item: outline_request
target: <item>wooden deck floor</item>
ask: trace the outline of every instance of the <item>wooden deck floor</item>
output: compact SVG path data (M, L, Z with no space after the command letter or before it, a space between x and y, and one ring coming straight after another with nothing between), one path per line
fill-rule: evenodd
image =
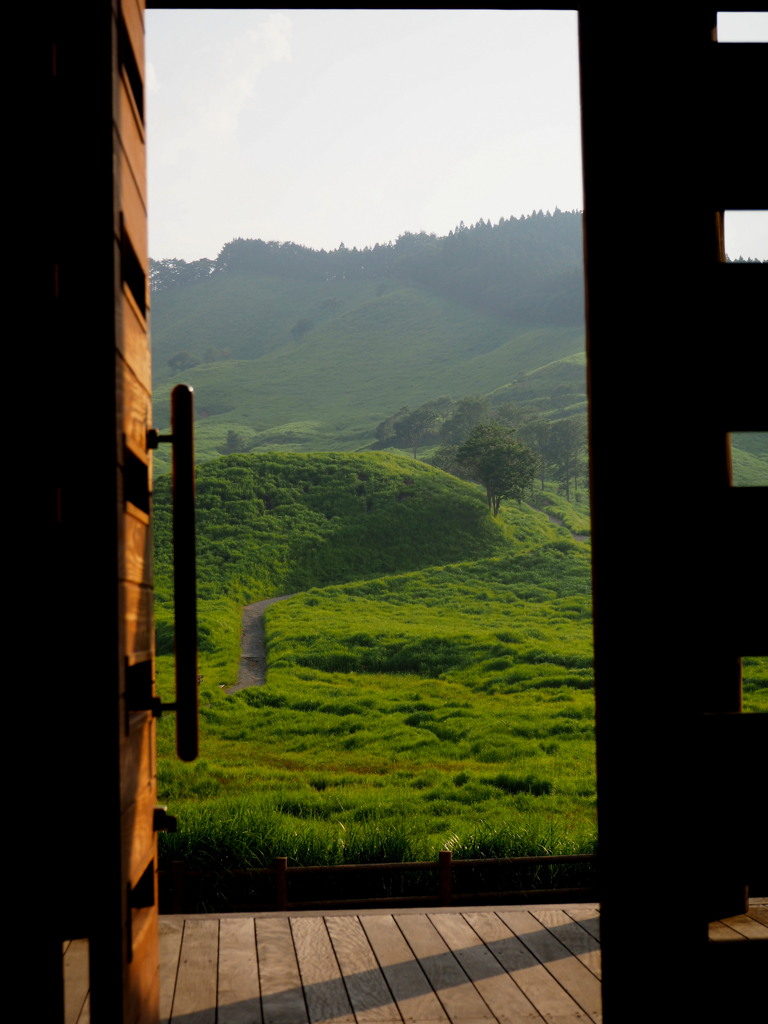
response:
M588 1024L601 1021L599 911L595 905L573 904L560 906L349 912L297 912L227 915L162 916L160 920L161 1021L165 1024L534 1024ZM768 906L754 904L746 915L710 925L711 940L768 939ZM70 973L68 1024L88 1024L87 998L75 979L83 974L82 947L73 942L64 957Z

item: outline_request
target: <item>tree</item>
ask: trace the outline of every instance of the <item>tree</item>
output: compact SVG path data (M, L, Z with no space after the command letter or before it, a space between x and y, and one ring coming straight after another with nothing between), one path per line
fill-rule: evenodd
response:
M313 321L308 318L302 318L295 324L291 330L292 337L297 341L303 339L313 326Z
M394 439L396 444L403 446L407 443L413 452L413 457L417 458L417 451L427 437L436 435L441 422L438 411L429 405L425 405L418 408L394 424Z
M176 353L167 360L167 365L173 370L177 372L193 368L199 364L199 360L185 350Z
M561 484L565 492L566 500L570 501L570 492L571 480L575 485L579 475L584 469L583 455L587 443L586 422L580 417L573 417L552 423L547 444L548 461L554 468L554 476Z
M525 445L516 440L513 431L495 422L475 426L466 441L456 449L456 460L464 468L469 478L485 487L488 506L494 517L498 515L501 502L504 498L511 497L521 502L532 485L538 463L537 456Z
M232 429L228 430L225 443L217 449L222 455L246 452L249 450L249 443L245 435L238 431Z
M472 429L479 423L491 418L491 402L486 396L477 396L466 396L460 400L443 424L440 433L441 439L448 444L459 444L466 440Z
M536 454L538 461L538 471L541 488L544 491L546 470L549 464L550 448L550 435L552 426L550 422L537 417L521 425L520 434L522 441Z

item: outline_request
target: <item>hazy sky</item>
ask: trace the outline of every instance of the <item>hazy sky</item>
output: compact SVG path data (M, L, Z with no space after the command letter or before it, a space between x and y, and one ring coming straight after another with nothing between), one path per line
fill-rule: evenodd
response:
M357 247L393 240L407 230L445 234L459 223L527 214L536 209L581 209L578 74L575 12L512 12L492 10L321 10L263 9L248 11L147 11L150 254L155 258L215 258L224 244L236 236L296 242L315 248ZM727 221L729 254L768 258L768 214L739 229Z

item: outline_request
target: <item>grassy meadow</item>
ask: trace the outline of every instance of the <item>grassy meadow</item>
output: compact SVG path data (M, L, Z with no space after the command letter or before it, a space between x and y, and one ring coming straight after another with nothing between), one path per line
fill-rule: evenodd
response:
M182 857L191 864L261 865L282 854L301 864L432 858L444 847L461 856L587 851L594 847L594 760L589 551L533 507L511 505L493 522L478 489L410 458L372 452L366 455L231 456L200 466L201 684L201 759L187 766L173 758L173 716L159 720L159 793L179 818L179 832L163 837L163 858ZM266 686L226 694L237 675L241 603L283 593L296 595L269 607L266 616L268 675ZM158 587L159 647L168 642L167 591ZM172 658L159 657L159 686L166 700L172 688ZM158 546L164 551L165 508L158 508ZM157 574L166 579L170 567L160 554ZM227 501L214 501L231 475Z
M505 504L497 520L490 519L481 490L409 457L378 453L275 454L226 456L198 467L201 758L189 765L174 758L174 715L158 721L160 797L180 820L177 833L161 836L162 863L181 857L192 868L259 867L285 855L295 864L331 864L432 859L444 848L459 858L594 851L596 843L592 652L589 543L578 543L550 515L587 536L590 522L583 497L569 504L554 490L537 491L533 505ZM160 480L156 495L158 684L163 699L172 700L173 674L167 481ZM268 607L265 618L268 672L266 685L227 694L237 677L242 604L282 594L293 595ZM744 659L746 709L768 711L768 658Z

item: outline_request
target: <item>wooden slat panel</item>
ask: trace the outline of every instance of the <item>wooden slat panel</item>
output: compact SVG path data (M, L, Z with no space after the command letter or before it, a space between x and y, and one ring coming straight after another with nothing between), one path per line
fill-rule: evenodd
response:
M149 391L148 382L142 384L133 373L121 360L117 360L116 377L118 452L122 459L122 440L126 441L137 456L148 459L147 448L147 431L151 423L151 396ZM134 306L123 297L122 310L123 322L135 333L129 338L127 332L124 340L140 346L140 337L138 333L140 322Z
M153 788L137 793L135 800L125 808L121 816L121 829L124 863L125 879L132 887L136 885L149 864L154 862L155 852L155 834L153 826L153 817L157 799Z
M188 919L185 923L171 1021L179 1021L185 1024L216 1024L217 959L219 921L214 919Z
M136 106L130 84L123 71L120 81L119 99L119 135L120 143L131 170L134 181L145 205L147 192L146 183L145 136L144 125Z
M512 912L500 912L499 916L566 990L593 1021L598 1022L602 1021L602 1005L600 981L582 964L571 955L563 944L550 932L542 927L530 913L514 911Z
M430 919L460 964L496 1017L503 1024L514 1024L526 1022L541 1024L543 1019L533 1005L463 917L459 915L437 915L430 915Z
M120 161L121 189L121 212L123 216L123 223L134 250L142 263L146 263L148 255L147 212L145 199L146 183L139 171L134 172L134 167L141 167L139 150L143 149L143 142L130 131L125 137L121 136ZM130 148L127 154L124 148L126 145Z
M360 1024L388 1022L392 1024L402 1024L401 1017L358 918L350 917L328 917L327 922L328 930L345 982L356 1019Z
M297 917L290 920L310 1021L325 1024L355 1024L355 1020L324 920L320 917Z
M394 918L420 962L451 1021L456 1022L483 1022L487 1024L495 1024L494 1017L432 924L424 915L398 915Z
M141 795L145 795L154 801L155 795L155 781L153 777L154 753L154 720L149 712L132 714L129 719L129 731L120 748L121 769L120 784L121 809L125 810Z
M391 915L361 915L360 920L404 1021L418 1023L447 1021L447 1017L428 980Z
M119 590L122 608L124 612L122 620L124 635L123 650L128 654L153 649L154 642L152 612L152 593L150 589L130 582L122 582Z
M161 917L159 923L160 1000L159 1005L159 1014L160 1024L167 1024L170 1019L173 1004L184 926L182 918L168 917Z
M257 943L262 997L263 1024L307 1024L308 1018L302 990L301 979L288 918L259 919L256 924Z
M131 303L121 302L122 322L122 334L117 344L126 363L136 379L137 387L142 388L150 403L151 379L151 352L147 340L146 326ZM140 444L141 451L146 449L144 437L137 437L135 429L131 436ZM143 418L148 421L151 417L150 413ZM142 417L139 416L139 431Z
M717 140L712 152L715 169L713 177L715 209L766 209L768 205L768 189L762 155L761 132L754 130L764 119L765 95L765 69L768 58L768 46L764 43L725 43L711 47L715 108L712 112L712 120Z
M550 1024L567 1020L570 1024L588 1024L589 1018L574 1001L568 993L494 912L471 912L464 914L467 920L544 1018Z
M144 522L136 515L131 515L129 511L124 517L123 526L123 556L122 575L124 580L140 585L150 586L152 580L152 567L151 534L148 524Z
M124 23L130 39L139 67L144 67L144 3L137 0L121 0L120 7Z
M554 934L597 978L601 978L601 959L599 942L577 923L572 920L564 911L557 909L534 910L532 915Z
M254 922L252 918L222 918L220 922L218 976L218 1009L217 1024L261 1024L262 1020Z

